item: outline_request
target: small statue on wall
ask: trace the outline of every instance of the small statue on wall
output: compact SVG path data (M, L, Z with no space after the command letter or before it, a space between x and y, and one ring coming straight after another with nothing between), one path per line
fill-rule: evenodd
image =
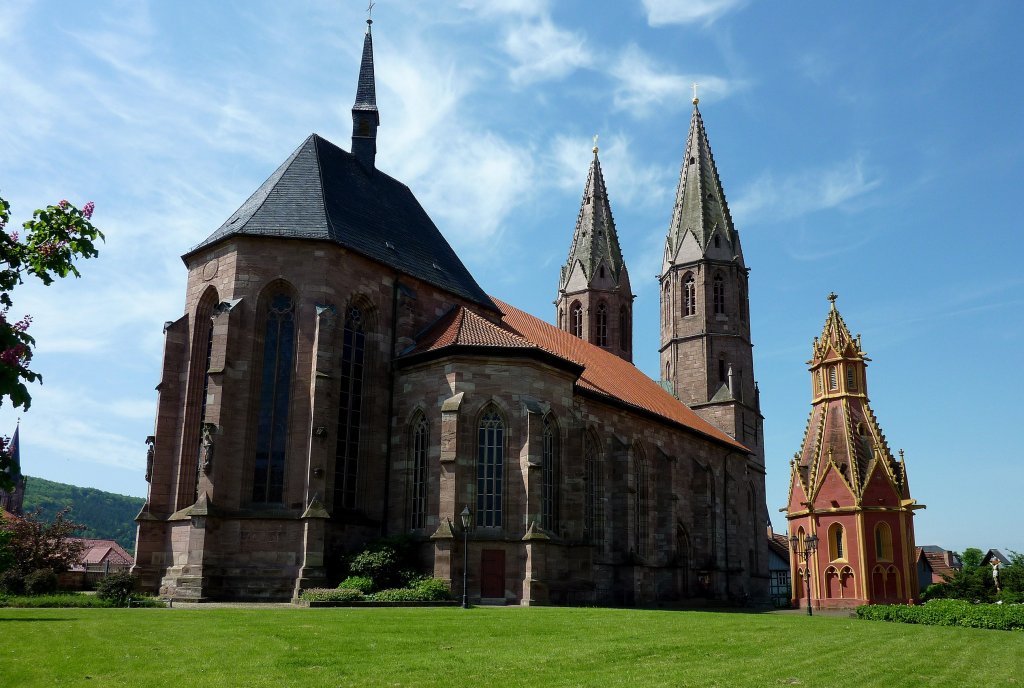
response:
M214 435L217 430L217 426L212 423L203 423L201 429L202 435L200 455L200 469L203 475L209 475L212 469L215 449Z
M147 445L146 458L146 466L145 479L147 483L151 482L153 469L155 450L155 437L151 435L152 436L147 436L145 441Z

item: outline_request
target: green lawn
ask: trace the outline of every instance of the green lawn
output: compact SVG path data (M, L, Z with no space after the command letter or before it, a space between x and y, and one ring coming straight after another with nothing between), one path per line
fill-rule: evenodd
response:
M79 685L100 686L430 686L824 686L1024 686L1024 633L907 625L818 616L697 612L535 608L459 608L373 609L113 609L0 609L0 685L14 687Z

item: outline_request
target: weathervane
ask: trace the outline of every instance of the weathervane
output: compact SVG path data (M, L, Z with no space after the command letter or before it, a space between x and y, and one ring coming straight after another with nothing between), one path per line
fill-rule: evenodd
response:
M597 154L598 152L598 142L599 136L600 135L596 134L593 137L593 153Z
M698 85L695 81L692 85L693 93L693 97L692 101L695 106L700 102L697 93Z
M370 2L366 10L367 12L367 24L370 25L372 24L372 10L376 3L374 2Z

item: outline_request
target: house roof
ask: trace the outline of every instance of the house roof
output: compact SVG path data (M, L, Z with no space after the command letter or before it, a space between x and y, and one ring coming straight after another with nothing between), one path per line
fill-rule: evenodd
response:
M104 539L76 538L84 544L79 564L85 565L92 564L100 564L108 561L113 564L123 564L130 565L134 563L133 557L129 554L116 542L112 540Z
M379 170L362 165L355 156L314 133L310 135L254 193L211 235L183 256L184 260L198 251L230 237L238 235L330 241L489 309L496 308L463 264L407 186Z
M782 534L777 534L773 533L768 538L768 546L771 551L784 560L789 560L789 543L787 537Z
M924 545L917 548L919 556L923 556L931 568L934 575L942 577L951 577L961 568L961 564L954 553L939 546L929 545Z
M1011 562L1009 558L1003 554L999 549L989 549L984 556L981 563L986 565L990 563L993 558L998 560L1003 565L1010 565Z
M440 319L420 336L417 344L403 356L408 360L430 354L442 354L458 347L493 348L495 352L516 350L536 352L573 365L578 374L575 386L582 392L592 394L605 400L648 413L746 453L750 450L707 422L627 361L613 354L559 329L500 300L491 297L502 313L500 319L492 320L458 306Z

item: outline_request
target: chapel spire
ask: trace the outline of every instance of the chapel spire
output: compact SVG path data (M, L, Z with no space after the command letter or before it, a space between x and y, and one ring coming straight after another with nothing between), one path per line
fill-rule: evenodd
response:
M595 135L592 158L567 262L561 269L556 307L559 327L631 361L632 293L618 238L598 153L597 139Z
M367 169L373 169L375 165L377 127L380 123L378 110L376 104L372 36L372 19L368 18L355 101L352 110L353 127L352 136L352 152Z

